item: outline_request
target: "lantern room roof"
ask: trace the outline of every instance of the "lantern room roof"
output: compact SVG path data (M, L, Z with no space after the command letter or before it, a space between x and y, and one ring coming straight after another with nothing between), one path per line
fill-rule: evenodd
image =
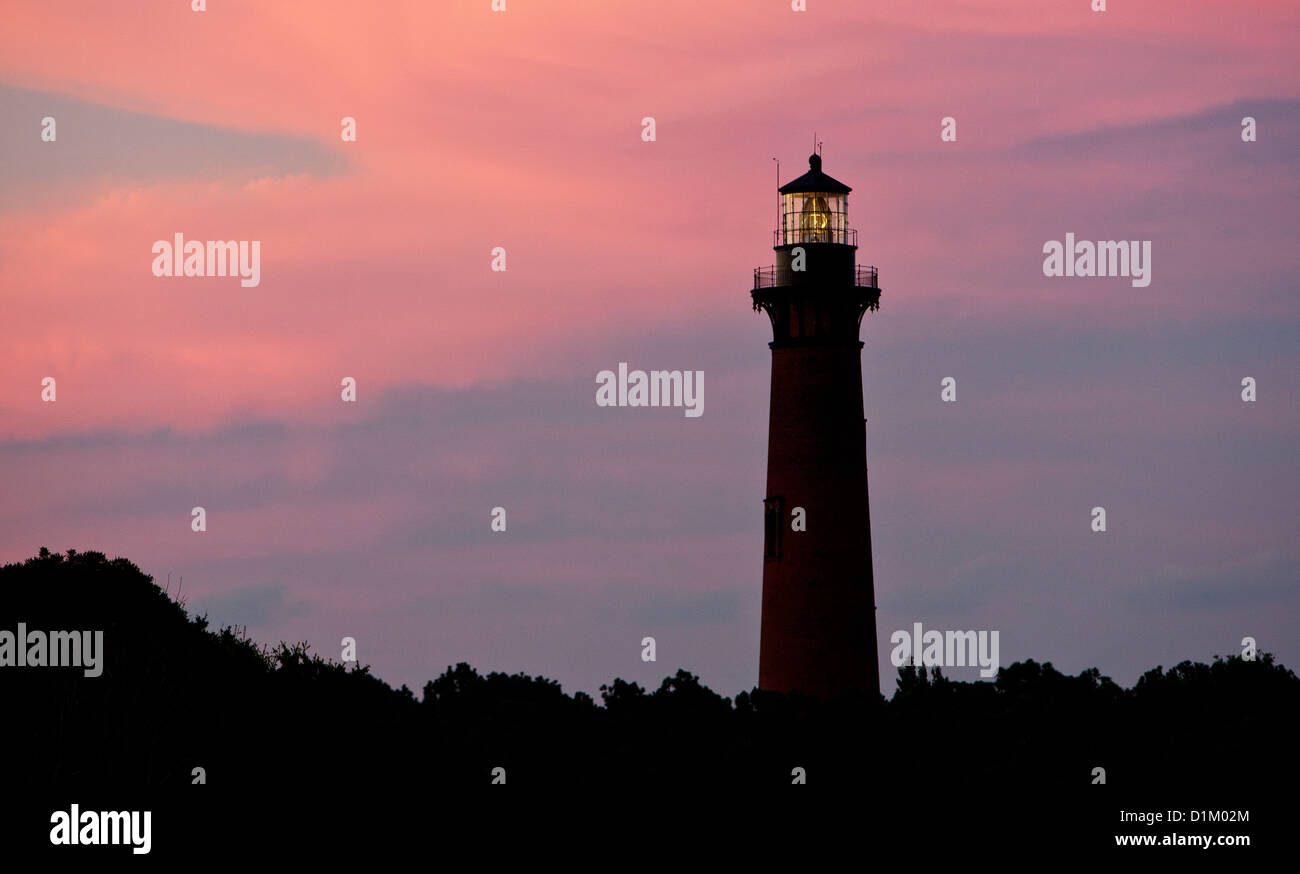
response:
M814 154L809 157L810 170L803 175L780 187L778 191L782 194L805 192L819 192L843 194L849 193L852 189L822 172L820 155Z

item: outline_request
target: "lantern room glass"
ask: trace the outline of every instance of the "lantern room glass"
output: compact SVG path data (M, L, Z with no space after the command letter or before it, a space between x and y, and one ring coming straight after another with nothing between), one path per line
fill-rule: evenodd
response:
M782 243L786 245L800 243L847 243L847 195L842 193L816 192L795 192L782 195L783 208L782 221Z

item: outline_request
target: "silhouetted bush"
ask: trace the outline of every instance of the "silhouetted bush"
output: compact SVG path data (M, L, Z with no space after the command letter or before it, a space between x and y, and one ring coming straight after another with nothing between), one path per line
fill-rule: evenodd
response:
M925 667L900 669L892 699L824 701L754 689L727 699L702 685L697 676L680 669L652 692L618 678L601 688L601 704L539 676L479 672L462 662L425 684L420 701L406 686L394 690L363 666L346 667L311 653L305 642L262 647L237 628L208 629L206 618L191 616L131 562L96 552L53 554L42 548L39 556L0 568L0 628L12 631L21 620L32 629L104 629L107 655L103 677L86 679L80 669L0 669L0 697L17 731L7 777L54 789L131 788L150 791L189 785L192 767L203 766L210 782L257 794L322 789L489 785L492 768L505 767L509 783L575 786L679 786L763 787L790 784L794 767L804 768L809 783L850 787L934 786L945 799L968 793L1080 793L1095 766L1106 767L1108 784L1135 790L1232 791L1236 800L1296 775L1294 752L1281 755L1272 739L1293 730L1300 710L1300 680L1266 653L1253 662L1234 657L1151 670L1127 691L1091 668L1072 678L1032 659L1002 668L994 682L955 682Z

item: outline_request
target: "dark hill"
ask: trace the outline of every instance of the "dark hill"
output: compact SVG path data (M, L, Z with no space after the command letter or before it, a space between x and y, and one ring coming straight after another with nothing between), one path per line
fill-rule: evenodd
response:
M652 692L617 678L602 689L602 707L582 692L569 696L554 681L522 674L481 674L461 663L425 685L419 700L406 686L395 690L363 668L349 669L311 654L305 644L262 647L231 627L213 631L169 597L131 562L95 552L52 554L43 549L38 557L0 568L0 629L103 629L105 636L104 674L91 679L75 668L0 668L0 694L6 719L6 782L62 798L174 798L192 797L192 769L206 769L206 792L247 798L376 797L437 786L440 793L473 791L490 783L493 768L504 767L509 785L559 790L713 789L786 791L794 768L804 768L808 784L882 797L930 796L941 811L1017 798L1022 810L1071 804L1110 822L1123 797L1162 806L1253 807L1298 777L1293 732L1300 714L1300 679L1265 654L1253 662L1236 657L1153 669L1127 690L1092 669L1072 678L1033 660L1005 666L994 683L954 683L935 671L902 669L892 700L821 702L755 690L724 699L682 669ZM1093 785L1093 767L1106 768L1106 785Z

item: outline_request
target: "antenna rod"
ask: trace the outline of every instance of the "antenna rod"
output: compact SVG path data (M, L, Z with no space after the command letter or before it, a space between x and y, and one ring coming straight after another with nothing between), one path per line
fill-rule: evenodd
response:
M779 165L779 158L774 156L773 159L776 164L776 186L777 190L776 209L776 213L777 221L776 226L778 229L782 226L781 205ZM782 236L782 243L784 243L784 239Z

